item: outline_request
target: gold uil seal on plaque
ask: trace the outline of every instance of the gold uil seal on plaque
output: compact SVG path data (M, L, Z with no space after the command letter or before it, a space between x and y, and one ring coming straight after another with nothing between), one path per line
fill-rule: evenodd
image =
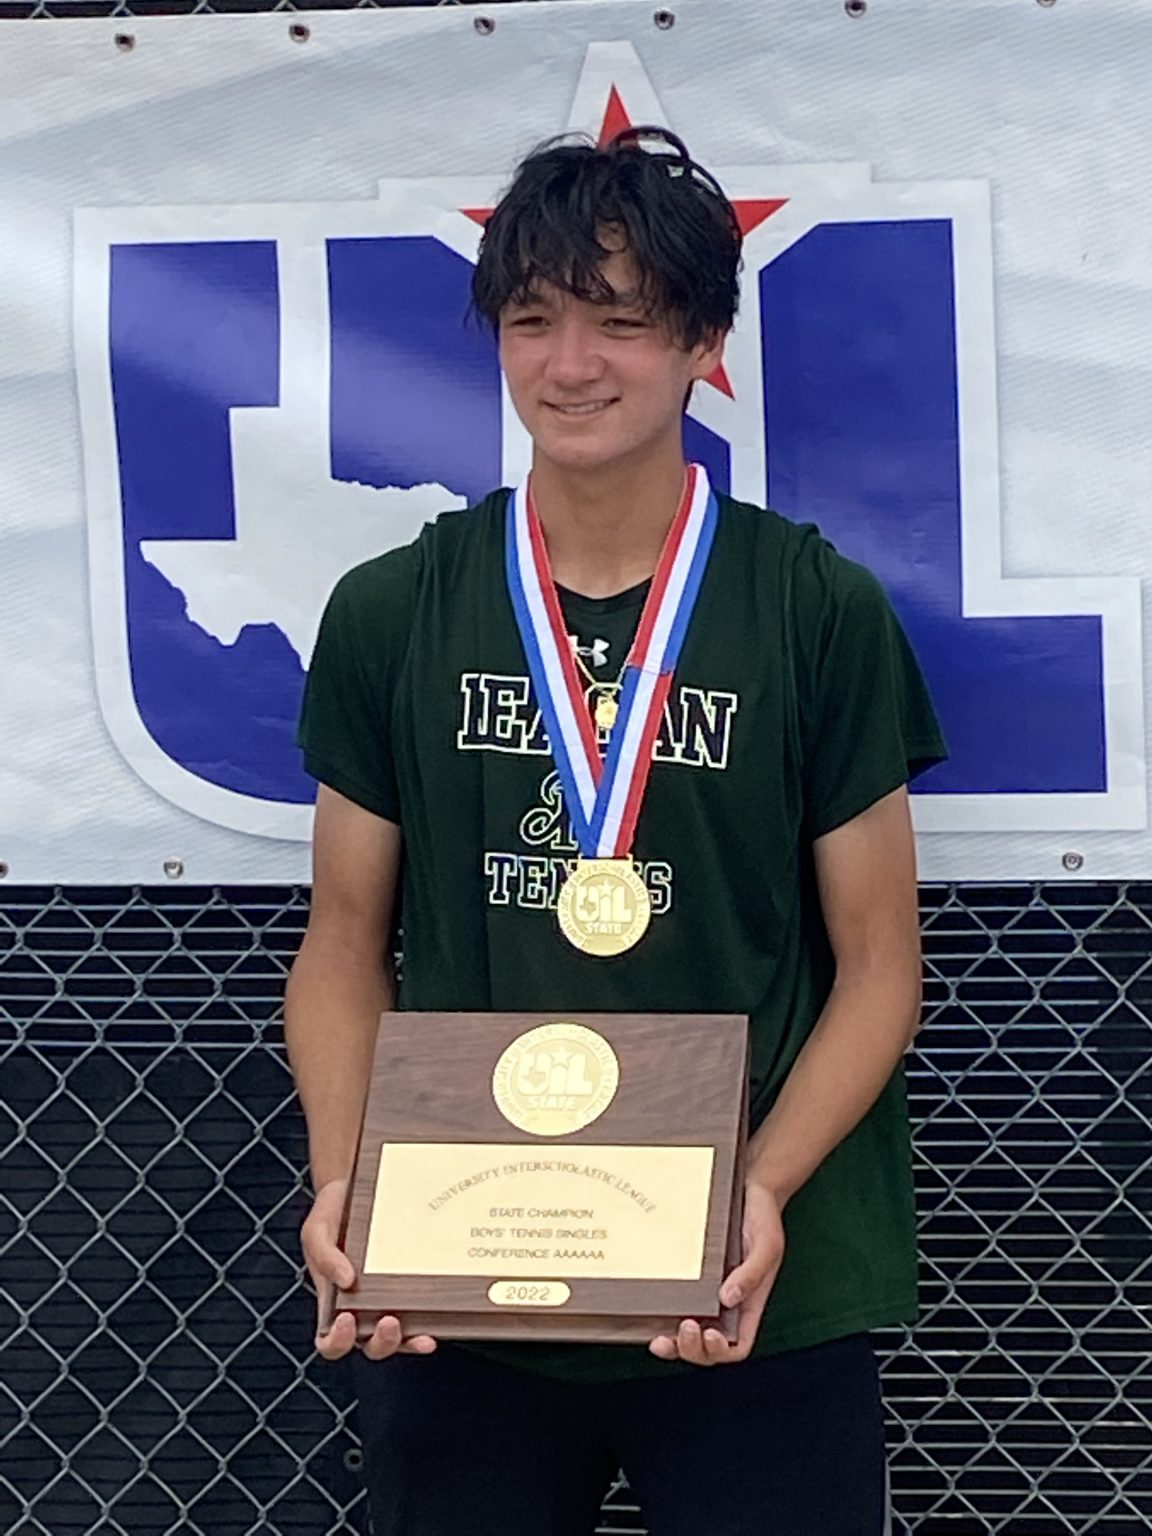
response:
M519 1129L540 1136L568 1135L595 1121L611 1103L619 1085L619 1064L612 1046L596 1031L575 1023L564 1022L540 1026L521 1035L506 1048L497 1062L492 1081L493 1100L506 1119Z

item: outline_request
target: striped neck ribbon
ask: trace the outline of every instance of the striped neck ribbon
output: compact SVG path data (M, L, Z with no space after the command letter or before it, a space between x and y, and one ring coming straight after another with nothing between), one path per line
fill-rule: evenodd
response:
M667 696L700 589L718 522L718 505L702 465L688 464L684 493L665 540L623 674L617 717L603 758L570 645L529 480L509 495L506 516L505 559L508 590L580 854L588 858L626 858L631 850Z

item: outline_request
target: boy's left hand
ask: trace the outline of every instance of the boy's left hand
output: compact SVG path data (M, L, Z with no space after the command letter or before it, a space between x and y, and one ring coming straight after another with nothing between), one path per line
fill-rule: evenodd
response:
M743 1223L743 1260L726 1278L719 1293L722 1306L739 1306L738 1336L730 1343L718 1329L703 1327L693 1319L684 1320L674 1336L662 1335L650 1342L650 1352L665 1360L679 1359L704 1366L744 1361L751 1352L763 1312L784 1255L785 1240L780 1203L776 1195L764 1185L750 1178L746 1184Z

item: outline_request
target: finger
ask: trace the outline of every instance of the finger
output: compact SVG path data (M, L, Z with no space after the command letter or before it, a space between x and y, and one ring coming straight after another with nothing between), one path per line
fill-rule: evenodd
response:
M435 1351L437 1344L435 1338L427 1335L416 1335L404 1341L401 1348L404 1353L429 1354Z
M400 1348L402 1341L400 1325L398 1319L393 1316L385 1316L380 1319L368 1340L364 1343L363 1352L368 1359L379 1360L388 1358Z
M355 1269L348 1257L337 1244L333 1235L326 1231L304 1228L301 1235L301 1247L309 1270L346 1287L355 1282Z
M734 1348L721 1332L715 1329L705 1329L702 1338L703 1348L707 1359L710 1364L721 1364L737 1358Z
M325 1333L318 1332L315 1341L318 1353L325 1359L334 1360L346 1355L354 1346L356 1339L356 1321L352 1313L344 1312L337 1315Z
M649 1345L650 1352L662 1359L671 1361L677 1359L677 1346L674 1338L666 1335L661 1335L653 1339Z
M770 1243L762 1243L757 1245L738 1266L733 1269L722 1285L719 1294L721 1304L727 1307L739 1306L772 1278L779 1267L782 1257Z
M333 1283L340 1289L349 1290L355 1285L356 1271L348 1257L329 1238L304 1237L302 1244L305 1258L315 1284L320 1279Z
M701 1327L694 1319L687 1319L681 1322L677 1337L677 1347L680 1358L690 1363L704 1365L712 1363L704 1350Z
M337 1290L332 1282L311 1275L316 1290L317 1308L317 1336L328 1334L336 1314L336 1302Z

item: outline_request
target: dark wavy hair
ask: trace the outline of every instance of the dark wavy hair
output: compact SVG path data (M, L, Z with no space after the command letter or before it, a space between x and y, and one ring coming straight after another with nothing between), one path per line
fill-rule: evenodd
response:
M486 225L472 284L473 309L496 330L505 304L527 302L540 283L548 283L590 302L610 304L615 296L600 268L619 241L630 252L639 274L641 302L649 314L666 322L683 348L731 328L738 305L741 234L733 208L714 178L691 158L683 142L663 127L637 127L624 130L603 147L566 138L545 143L524 160ZM600 242L607 231L614 239L610 248Z

